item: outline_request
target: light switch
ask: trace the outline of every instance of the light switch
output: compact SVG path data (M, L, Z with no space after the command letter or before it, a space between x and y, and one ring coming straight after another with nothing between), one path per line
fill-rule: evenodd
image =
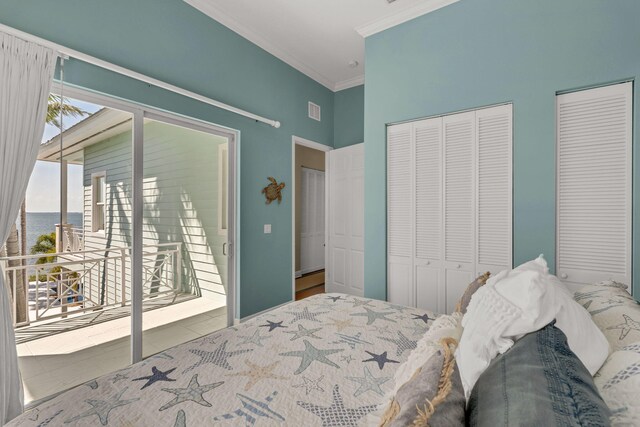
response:
M264 234L271 234L271 224L264 224Z

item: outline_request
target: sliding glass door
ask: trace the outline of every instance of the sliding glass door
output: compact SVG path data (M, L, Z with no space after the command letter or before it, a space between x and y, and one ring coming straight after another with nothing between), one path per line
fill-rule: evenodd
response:
M116 381L126 378L128 365L178 344L226 327L233 316L234 265L233 250L235 209L235 133L212 125L66 87L64 98L54 96L49 102L63 101L61 109L67 112L60 125L54 113L46 132L27 193L25 213L16 221L16 229L9 241L0 243L0 258L12 296L18 352L27 404L112 372Z
M142 290L143 294L143 356L148 356L176 345L205 335L227 326L228 264L227 250L228 168L228 136L207 132L182 123L178 125L156 120L146 119L144 123L143 220Z

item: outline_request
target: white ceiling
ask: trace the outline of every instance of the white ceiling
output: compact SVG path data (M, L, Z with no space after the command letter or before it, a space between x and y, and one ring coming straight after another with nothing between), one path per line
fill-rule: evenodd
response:
M183 0L191 5L330 89L336 91L364 83L364 36L370 35L452 3L459 0L397 0L390 4L385 0ZM360 65L354 68L348 65L354 60Z

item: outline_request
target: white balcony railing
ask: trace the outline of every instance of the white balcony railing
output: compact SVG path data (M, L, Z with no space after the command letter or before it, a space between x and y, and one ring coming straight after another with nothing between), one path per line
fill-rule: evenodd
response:
M113 248L85 251L61 252L50 254L0 258L0 265L5 275L5 283L11 288L14 327L26 326L33 322L65 317L74 314L128 304L131 300L131 260L129 247L111 247ZM167 243L143 247L143 299L148 299L163 295L180 293L182 273L181 243ZM16 299L18 284L27 277L27 285L23 302ZM39 264L33 263L44 256L56 261ZM27 260L26 265L15 265L22 262L9 262Z
M80 228L76 228L69 224L56 224L56 252L79 252L84 251L84 230Z

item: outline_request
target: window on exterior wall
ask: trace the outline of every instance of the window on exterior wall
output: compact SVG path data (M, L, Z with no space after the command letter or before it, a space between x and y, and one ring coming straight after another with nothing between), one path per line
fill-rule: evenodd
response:
M218 227L218 234L227 236L228 220L227 216L228 208L228 144L225 143L218 146Z
M92 173L92 232L105 232L105 217L106 212L105 208L106 190L106 172Z

